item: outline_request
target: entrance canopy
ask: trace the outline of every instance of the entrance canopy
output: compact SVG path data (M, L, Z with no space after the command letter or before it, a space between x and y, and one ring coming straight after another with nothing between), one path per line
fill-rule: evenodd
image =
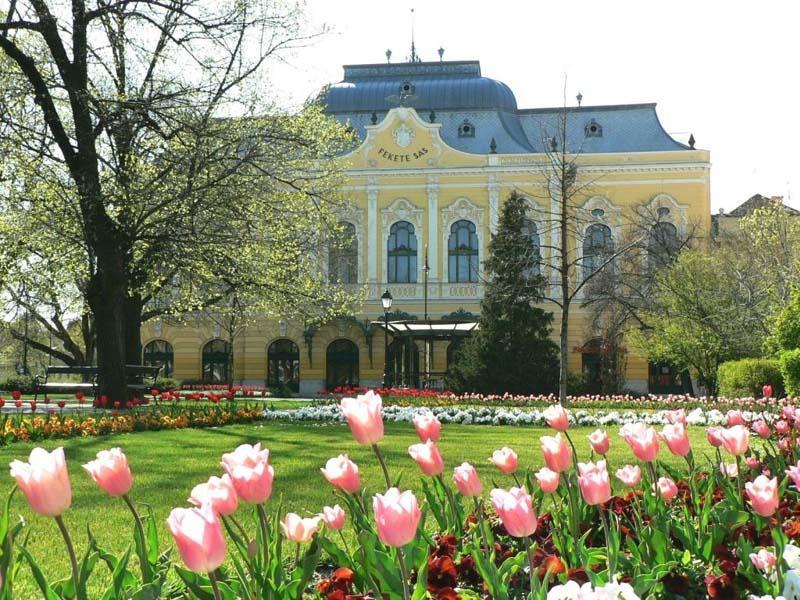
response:
M387 330L389 334L395 337L400 336L423 340L446 340L466 336L479 328L478 321L448 320L398 320L386 322L381 320L376 320L371 323L378 328Z

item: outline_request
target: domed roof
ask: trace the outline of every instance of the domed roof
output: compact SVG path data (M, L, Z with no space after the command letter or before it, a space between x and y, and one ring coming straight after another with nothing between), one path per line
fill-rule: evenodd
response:
M321 92L319 100L325 104L327 113L350 113L366 111L386 111L402 103L420 110L474 110L517 111L517 104L513 92L504 83L481 76L479 63L475 61L452 61L448 62L431 62L387 64L348 65L344 67L344 81L329 86Z

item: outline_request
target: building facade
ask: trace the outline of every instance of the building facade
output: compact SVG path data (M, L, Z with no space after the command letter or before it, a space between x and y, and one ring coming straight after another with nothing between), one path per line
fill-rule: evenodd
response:
M529 232L532 244L540 246L543 263L553 258L547 248L556 245L555 230L542 224L553 209L541 167L561 117L566 114L567 148L578 155L579 170L592 178L591 192L579 200L585 219L578 225L585 236L572 240L586 270L600 253L622 242L631 217L643 206L658 212L680 232L692 226L710 231L710 153L684 145L670 137L661 126L653 104L535 109L519 109L510 87L482 75L478 61L345 65L343 80L324 89L320 97L328 114L357 131L360 144L344 158L348 174L341 217L353 243L330 254L325 261L326 276L368 291L360 314L313 328L281 318L253 324L230 345L210 323L190 321L179 326L163 322L147 323L142 333L146 362L163 361L178 379L220 381L230 378L228 357L231 353L235 382L265 385L284 383L306 396L342 384L381 385L385 359L383 333L370 324L384 315L379 297L388 288L394 299L392 312L439 320L479 315L484 282L482 263L504 199L515 189L529 199ZM576 304L570 326L570 370L590 375L598 340L587 311ZM658 387L658 373L645 357L630 351L627 358L626 386L639 392ZM390 368L410 368L418 362L417 348L390 346ZM445 372L453 351L452 342L438 341L432 345L431 371Z

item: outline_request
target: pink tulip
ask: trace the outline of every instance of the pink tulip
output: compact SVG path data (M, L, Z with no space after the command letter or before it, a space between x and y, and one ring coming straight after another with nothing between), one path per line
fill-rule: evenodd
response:
M213 476L205 483L198 484L192 490L188 501L192 504L199 507L206 503L210 504L215 512L223 516L227 516L233 513L238 507L238 498L232 480L228 474L224 474L221 478Z
M91 461L83 466L100 488L113 497L123 496L129 492L132 486L132 476L126 456L120 448L98 451L96 460Z
M710 445L714 447L720 447L723 442L722 433L722 429L718 427L711 427L707 429L706 434L707 439Z
M560 433L552 437L548 436L544 436L540 438L542 450L545 462L548 468L559 473L570 468L572 457L570 448L566 440L562 438Z
M299 544L309 542L317 531L321 520L319 516L307 518L303 518L295 513L287 513L281 522L281 526L285 537L290 541Z
M729 410L727 413L727 425L730 427L738 425L744 425L744 418L742 412L739 410Z
M360 489L361 485L358 466L349 459L346 455L343 454L328 460L325 467L320 470L329 483L347 493L354 494Z
M757 458L753 456L749 456L745 459L747 466L751 469L755 470L761 467L760 463Z
M578 483L585 502L590 505L596 505L605 503L611 498L611 488L605 459L594 463L578 463L579 471Z
M776 421L774 425L775 429L778 434L784 435L790 431L791 427L787 421L781 419L781 420Z
M753 565L758 569L764 572L768 572L774 568L777 562L777 558L775 554L762 547L757 553L750 553L749 557Z
M800 462L798 462L797 465L790 466L785 472L789 477L792 481L797 489L800 490Z
M401 493L397 488L391 487L384 495L376 494L373 498L373 508L377 526L378 538L386 545L397 548L404 546L415 538L421 515L416 498L412 492L407 490Z
M786 438L782 438L778 440L778 446L782 451L787 452L791 449L790 439Z
M497 514L508 533L514 537L525 537L533 534L536 530L538 523L537 517L532 507L532 498L524 489L515 487L507 491L502 489L493 489L490 494L493 505Z
M616 477L627 487L635 487L640 483L642 474L639 466L635 465L626 465L616 471Z
M172 510L168 518L167 523L175 541L183 561L190 570L198 573L214 571L225 561L226 545L220 521L210 504L205 504L199 508L176 508Z
M768 479L765 475L760 475L752 482L745 483L745 491L750 500L754 511L761 516L766 517L772 516L775 512L779 503L777 478Z
M550 427L560 432L565 432L569 427L568 413L561 405L553 405L543 411L543 416Z
M662 477L657 480L656 490L666 502L670 501L677 495L678 491L677 485L675 483L672 479L666 477Z
M470 464L466 462L454 469L453 480L461 494L466 497L470 497L479 496L482 492L482 484L475 468Z
M61 515L70 507L72 497L70 481L66 465L64 452L62 446L50 453L38 447L31 451L28 464L16 459L10 463L10 475L15 478L17 486L22 490L31 508L34 512L43 516L54 517Z
M429 439L428 442L411 445L408 449L408 453L417 463L424 474L430 476L436 476L442 473L444 466L440 452L435 442Z
M362 445L374 445L384 437L384 425L382 415L382 400L380 395L376 394L370 390L365 395L359 395L355 398L342 398L340 406L343 414L348 423L355 440Z
M796 408L793 406L784 406L781 411L781 414L785 420L786 419L790 421L795 420L797 416L796 412Z
M758 420L752 423L752 429L757 435L763 439L767 439L771 436L771 431L769 425L763 420Z
M246 502L257 504L266 502L271 495L274 476L274 469L269 463L269 449L261 449L261 445L258 443L254 445L245 444L241 445L232 453L222 454L222 465L231 479L237 494L240 499Z
M665 442L672 453L677 456L687 456L690 451L690 444L687 431L683 424L677 424L665 425L661 432L660 436Z
M420 440L423 442L430 440L438 442L440 436L441 424L436 416L430 411L415 414L413 418L413 423Z
M502 449L494 451L490 460L500 471L506 474L512 474L517 470L518 462L518 456L510 447L503 447Z
M545 494L552 494L558 488L560 480L560 473L552 470L546 467L542 467L539 471L535 473L535 478L538 480L540 487Z
M608 453L610 445L610 441L607 433L599 429L598 429L591 433L588 437L593 450L596 454L604 455Z
M658 436L652 427L648 427L643 423L637 423L633 424L626 424L620 431L621 436L631 448L635 456L640 460L644 462L650 462L654 461L658 454L659 450Z
M719 465L720 472L723 476L731 478L736 478L738 475L738 467L735 462L726 464L724 462Z
M722 438L723 445L726 451L735 456L740 456L747 452L749 445L749 432L747 428L742 425L735 425L729 428L721 430L720 434Z
M341 530L344 526L346 518L346 515L343 509L337 504L332 507L327 506L323 507L323 511L320 516L326 526L332 530Z
M687 425L685 410L681 409L676 410L670 410L666 411L666 417L670 424L681 424L685 426Z

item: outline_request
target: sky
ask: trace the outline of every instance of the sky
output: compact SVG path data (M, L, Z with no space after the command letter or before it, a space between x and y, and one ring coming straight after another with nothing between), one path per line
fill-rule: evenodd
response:
M584 106L593 105L656 102L660 121L672 136L684 142L693 133L697 147L711 151L711 211L730 210L754 194L784 197L792 207L800 207L800 1L676 0L665 2L614 0L571 0L567 2L535 0L429 0L425 3L408 0L306 0L309 27L329 26L331 32L286 56L286 63L272 68L275 95L285 106L297 105L328 83L342 80L342 64L384 62L386 48L393 50L392 62L405 61L410 49L412 7L416 48L423 60L438 60L437 48L445 48L444 60L480 60L483 75L506 83L513 90L520 108L561 106L566 75L568 104L581 92Z

